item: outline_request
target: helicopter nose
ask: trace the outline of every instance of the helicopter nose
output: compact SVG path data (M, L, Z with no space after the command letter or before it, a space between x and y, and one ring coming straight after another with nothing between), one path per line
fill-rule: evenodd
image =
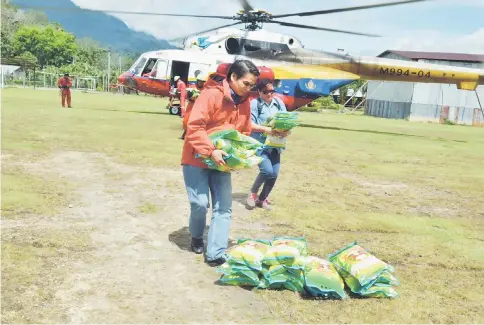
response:
M118 82L121 84L125 84L126 80L126 77L124 73L122 74L118 77Z

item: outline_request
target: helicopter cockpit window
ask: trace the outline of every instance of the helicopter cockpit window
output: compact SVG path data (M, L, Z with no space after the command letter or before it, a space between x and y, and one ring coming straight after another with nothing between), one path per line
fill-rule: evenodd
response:
M135 75L140 75L143 68L147 60L146 58L142 57L138 60L138 61L134 63L130 69Z
M150 74L157 61L157 59L155 58L150 58L148 61L148 62L143 70L141 75L143 76L147 74Z

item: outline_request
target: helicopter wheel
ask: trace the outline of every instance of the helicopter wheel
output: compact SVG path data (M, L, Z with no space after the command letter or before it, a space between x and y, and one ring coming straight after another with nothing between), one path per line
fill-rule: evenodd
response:
M172 115L180 115L180 110L179 106L171 106L169 109L169 113Z

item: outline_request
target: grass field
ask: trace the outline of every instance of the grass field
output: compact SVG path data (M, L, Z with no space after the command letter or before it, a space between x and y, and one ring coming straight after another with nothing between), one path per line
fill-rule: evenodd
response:
M254 291L254 299L268 308L267 322L271 315L284 322L301 323L483 323L482 303L484 294L484 128L416 123L329 112L320 114L301 113L304 126L294 130L283 158L281 172L272 196L276 204L274 212L256 210L243 217L250 223L267 225L269 235L307 236L311 254L323 257L355 240L378 257L396 267L401 286L396 288L400 295L399 299L350 299L346 301L309 301L287 291ZM67 176L53 177L50 169L60 168L55 163L36 173L27 167L64 152L107 155L115 162L142 171L157 167L178 172L182 142L177 139L181 134L181 118L168 115L164 100L147 96L73 93L73 109L61 108L58 92L17 89L2 90L2 218L4 223L2 241L2 323L71 322L67 309L77 307L60 303L59 292L69 275L69 263L91 259L94 246L91 235L100 225L79 228L78 224L53 226L39 222L62 216L68 205L78 199L80 183ZM244 199L255 174L256 170L235 173L233 180L238 189L235 198ZM143 199L135 208L144 215L155 215L169 208L170 201L151 201ZM117 171L108 166L103 181L116 182L134 173ZM139 319L141 311L131 307L125 310L128 321L152 322L148 315ZM165 183L180 195L183 204L183 179L175 177ZM186 322L182 315L169 319L174 322ZM213 296L222 289L213 284ZM117 191L106 187L99 190L108 193ZM104 323L114 323L116 319L103 319ZM214 280L218 277L214 270L210 270Z

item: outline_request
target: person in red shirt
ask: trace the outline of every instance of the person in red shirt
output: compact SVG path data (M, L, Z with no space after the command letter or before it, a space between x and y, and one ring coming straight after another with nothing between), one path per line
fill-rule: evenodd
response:
M71 107L71 94L70 87L72 86L72 82L70 78L68 73L65 73L64 76L59 79L57 85L60 90L61 88L61 93L62 99L61 101L62 107L65 107L65 103L67 99L67 104L70 109Z
M179 76L175 76L174 80L176 83L177 92L179 93L180 97L180 103L181 117L184 117L185 113L185 104L187 95L187 91L186 88L187 88L186 84Z
M243 134L250 135L252 129L250 101L248 100L251 90L255 85L260 73L257 67L250 60L238 60L231 64L226 77L216 75L209 79L194 104L188 120L181 162L190 208L189 228L191 235L191 250L197 254L202 254L204 250L204 243L203 238L210 197L212 201L212 214L205 259L210 266L217 266L222 264L226 261L225 253L228 243L232 213L232 196L231 173L210 169L197 155L204 157L210 157L219 166L226 164L224 157L228 154L221 150L216 149L209 137L213 132L230 129L234 129Z

